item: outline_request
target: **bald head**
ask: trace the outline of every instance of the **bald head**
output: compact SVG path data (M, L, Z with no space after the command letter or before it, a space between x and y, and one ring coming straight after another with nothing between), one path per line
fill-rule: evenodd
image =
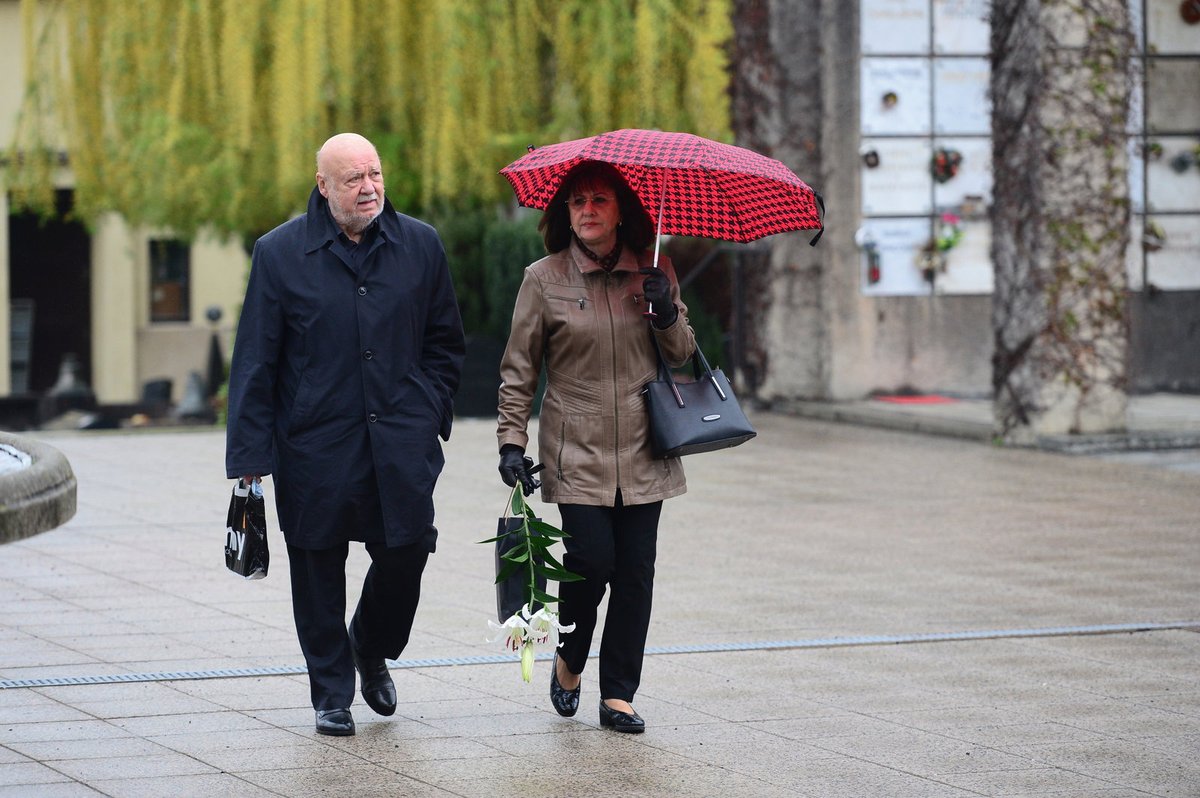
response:
M316 180L319 192L326 198L334 220L351 240L358 241L363 231L383 211L384 187L380 161L374 145L367 138L355 133L342 133L329 138L318 151Z
M317 152L317 170L318 174L325 172L336 162L347 158L353 159L356 155L369 154L377 158L377 153L373 144L366 138L357 133L348 132L337 134L329 138Z

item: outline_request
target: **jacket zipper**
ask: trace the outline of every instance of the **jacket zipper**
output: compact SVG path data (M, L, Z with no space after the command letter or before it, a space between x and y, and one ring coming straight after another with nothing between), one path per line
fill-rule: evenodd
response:
M561 424L560 443L557 458L557 477L559 481L564 481L564 476L562 466L563 453L565 449L565 420Z
M587 301L586 297L571 297L547 294L547 298L574 303L578 305L581 310L585 309L585 306Z
M617 377L616 348L617 344L610 288L611 290L612 273L605 273L605 295L610 325L611 357L614 421L614 458L616 489L620 490L621 481L620 464L620 432L619 389L617 385Z

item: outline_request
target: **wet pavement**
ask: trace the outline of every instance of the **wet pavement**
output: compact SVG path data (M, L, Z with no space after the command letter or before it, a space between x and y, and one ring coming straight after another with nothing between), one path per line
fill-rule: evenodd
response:
M687 458L689 493L666 503L661 529L654 612L638 709L649 725L641 736L622 736L598 727L595 660L584 674L582 707L576 719L559 718L548 704L549 662L537 662L532 685L521 682L518 663L485 639L494 605L491 549L475 542L491 535L508 494L496 475L492 422L468 419L456 423L436 497L441 538L427 569L412 642L392 671L400 697L396 716L382 719L355 702L356 737L317 737L291 618L285 549L270 511L275 561L265 581L243 582L223 569L224 514L231 483L223 478L223 434L217 431L42 433L35 437L65 453L78 479L78 514L66 525L0 549L0 796L678 796L1198 796L1200 786L1200 448L1069 453L998 448L985 442L987 407L961 402L911 408L841 407L849 424L779 413L752 415L761 435L741 448ZM1140 402L1138 429L1200 430L1200 400ZM369 561L358 547L347 566L356 585ZM974 423L975 437L928 426Z

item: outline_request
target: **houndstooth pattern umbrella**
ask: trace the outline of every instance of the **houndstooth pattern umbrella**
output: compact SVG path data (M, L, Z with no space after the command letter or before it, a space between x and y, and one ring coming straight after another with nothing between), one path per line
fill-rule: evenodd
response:
M747 242L780 232L823 229L819 195L779 161L739 147L684 133L624 129L534 149L499 172L510 182L521 205L545 210L569 170L587 160L607 162L619 171L653 217L661 233L704 237L736 242Z

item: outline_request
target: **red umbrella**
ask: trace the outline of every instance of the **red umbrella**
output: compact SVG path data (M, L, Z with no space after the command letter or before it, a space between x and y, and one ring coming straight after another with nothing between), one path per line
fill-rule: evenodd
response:
M499 172L512 184L520 205L545 210L566 175L577 164L590 160L607 162L616 168L656 220L659 233L705 237L744 243L780 232L823 229L820 196L781 162L748 150L690 134L636 129L624 129L534 149Z

